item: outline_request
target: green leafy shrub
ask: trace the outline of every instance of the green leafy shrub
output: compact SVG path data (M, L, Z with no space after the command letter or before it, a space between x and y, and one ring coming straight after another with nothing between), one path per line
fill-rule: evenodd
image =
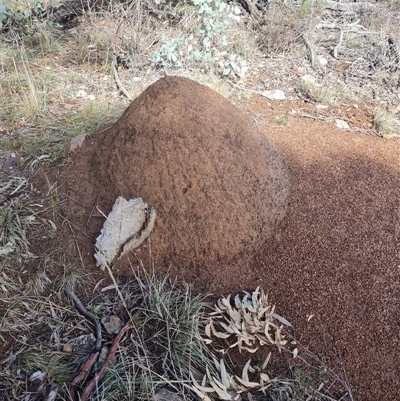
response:
M39 8L44 8L44 0L2 0L0 3L0 29L4 28L9 20L12 19L19 23L23 24L27 24L31 21L32 9Z
M169 39L163 37L161 46L158 51L153 57L153 64L166 64L173 67L180 67L186 62L205 62L211 64L218 62L224 71L222 75L227 75L232 71L237 72L243 67L243 63L237 59L237 56L226 50L229 43L227 39L227 29L236 22L240 21L240 16L241 12L238 6L230 5L224 0L193 0L193 6L194 10L193 15L197 22L191 31L177 38Z

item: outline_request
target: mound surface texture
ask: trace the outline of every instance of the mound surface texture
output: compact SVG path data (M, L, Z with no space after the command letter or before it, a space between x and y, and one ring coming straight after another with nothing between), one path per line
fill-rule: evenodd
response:
M266 137L238 110L221 96L208 88L185 78L167 77L153 84L134 101L114 125L89 137L73 158L72 162L62 173L65 195L65 211L76 226L91 238L91 248L104 222L104 217L98 210L105 214L109 213L116 198L121 195L126 199L139 197L156 209L157 219L151 238L151 252L154 265L210 266L217 263L228 263L240 255L251 255L266 239L271 237L285 215L288 203L289 189L288 170L281 157ZM138 252L141 258L150 252L144 247ZM92 248L84 250L85 255L95 252Z

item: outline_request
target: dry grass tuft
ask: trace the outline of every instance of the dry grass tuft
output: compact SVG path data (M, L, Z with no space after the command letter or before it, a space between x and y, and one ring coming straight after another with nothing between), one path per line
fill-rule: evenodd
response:
M301 41L302 36L307 34L313 26L321 14L323 10L318 2L304 1L300 7L279 4L278 2L271 2L264 14L262 24L259 30L258 42L261 48L265 51L268 56L283 53L290 53L293 46L296 42Z
M30 220L26 215L22 216L23 206L19 201L14 201L0 207L0 243L1 255L5 256L10 252L18 250L22 252L27 252L29 248L29 242L27 238L26 229Z
M374 109L373 118L373 127L377 133L384 137L388 138L394 136L400 132L400 124L393 114L381 108Z

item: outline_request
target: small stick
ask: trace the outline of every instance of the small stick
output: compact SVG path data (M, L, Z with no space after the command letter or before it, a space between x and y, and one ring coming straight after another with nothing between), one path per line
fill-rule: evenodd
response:
M124 334L131 328L133 324L130 319L123 328L119 332L115 338L111 347L108 355L106 360L102 366L100 370L95 376L89 383L81 395L80 401L86 401L93 390L103 377L108 369L112 364L113 359L116 352Z
M333 57L337 59L338 57L338 49L341 45L343 40L343 30L339 28L340 30L340 35L338 44L334 47L333 52Z
M312 66L314 67L315 65L315 52L313 47L309 40L306 38L304 34L303 35L302 33L301 38L304 42L309 51L310 55L310 61Z
M113 55L111 66L114 73L114 77L119 90L124 94L129 101L131 101L133 100L129 93L127 91L122 84L119 78L117 68L117 59L116 55Z
M73 379L68 386L69 394L72 400L78 400L77 394L77 390L79 383L85 380L90 372L93 366L96 362L99 354L99 351L90 355L88 359L80 366L77 372L73 374L74 378Z
M75 306L81 314L87 318L92 322L95 327L95 334L96 338L95 351L96 352L100 351L101 347L102 337L101 330L101 326L99 320L95 315L90 312L85 308L80 300L74 293L70 288L66 287L65 290L72 300Z

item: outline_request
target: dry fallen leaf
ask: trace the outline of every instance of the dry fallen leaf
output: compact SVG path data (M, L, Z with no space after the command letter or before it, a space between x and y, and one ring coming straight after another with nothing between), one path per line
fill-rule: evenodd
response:
M244 292L242 297L238 293L233 299L233 306L231 302L231 296L219 299L215 305L215 309L210 315L210 321L206 326L206 335L210 338L214 337L227 339L232 336L233 341L227 348L238 347L239 351L245 350L248 352L253 353L257 351L258 345L275 344L279 349L287 343L281 331L283 326L291 326L290 322L281 316L275 313L275 306L269 304L268 297L263 290L257 287L253 293Z

